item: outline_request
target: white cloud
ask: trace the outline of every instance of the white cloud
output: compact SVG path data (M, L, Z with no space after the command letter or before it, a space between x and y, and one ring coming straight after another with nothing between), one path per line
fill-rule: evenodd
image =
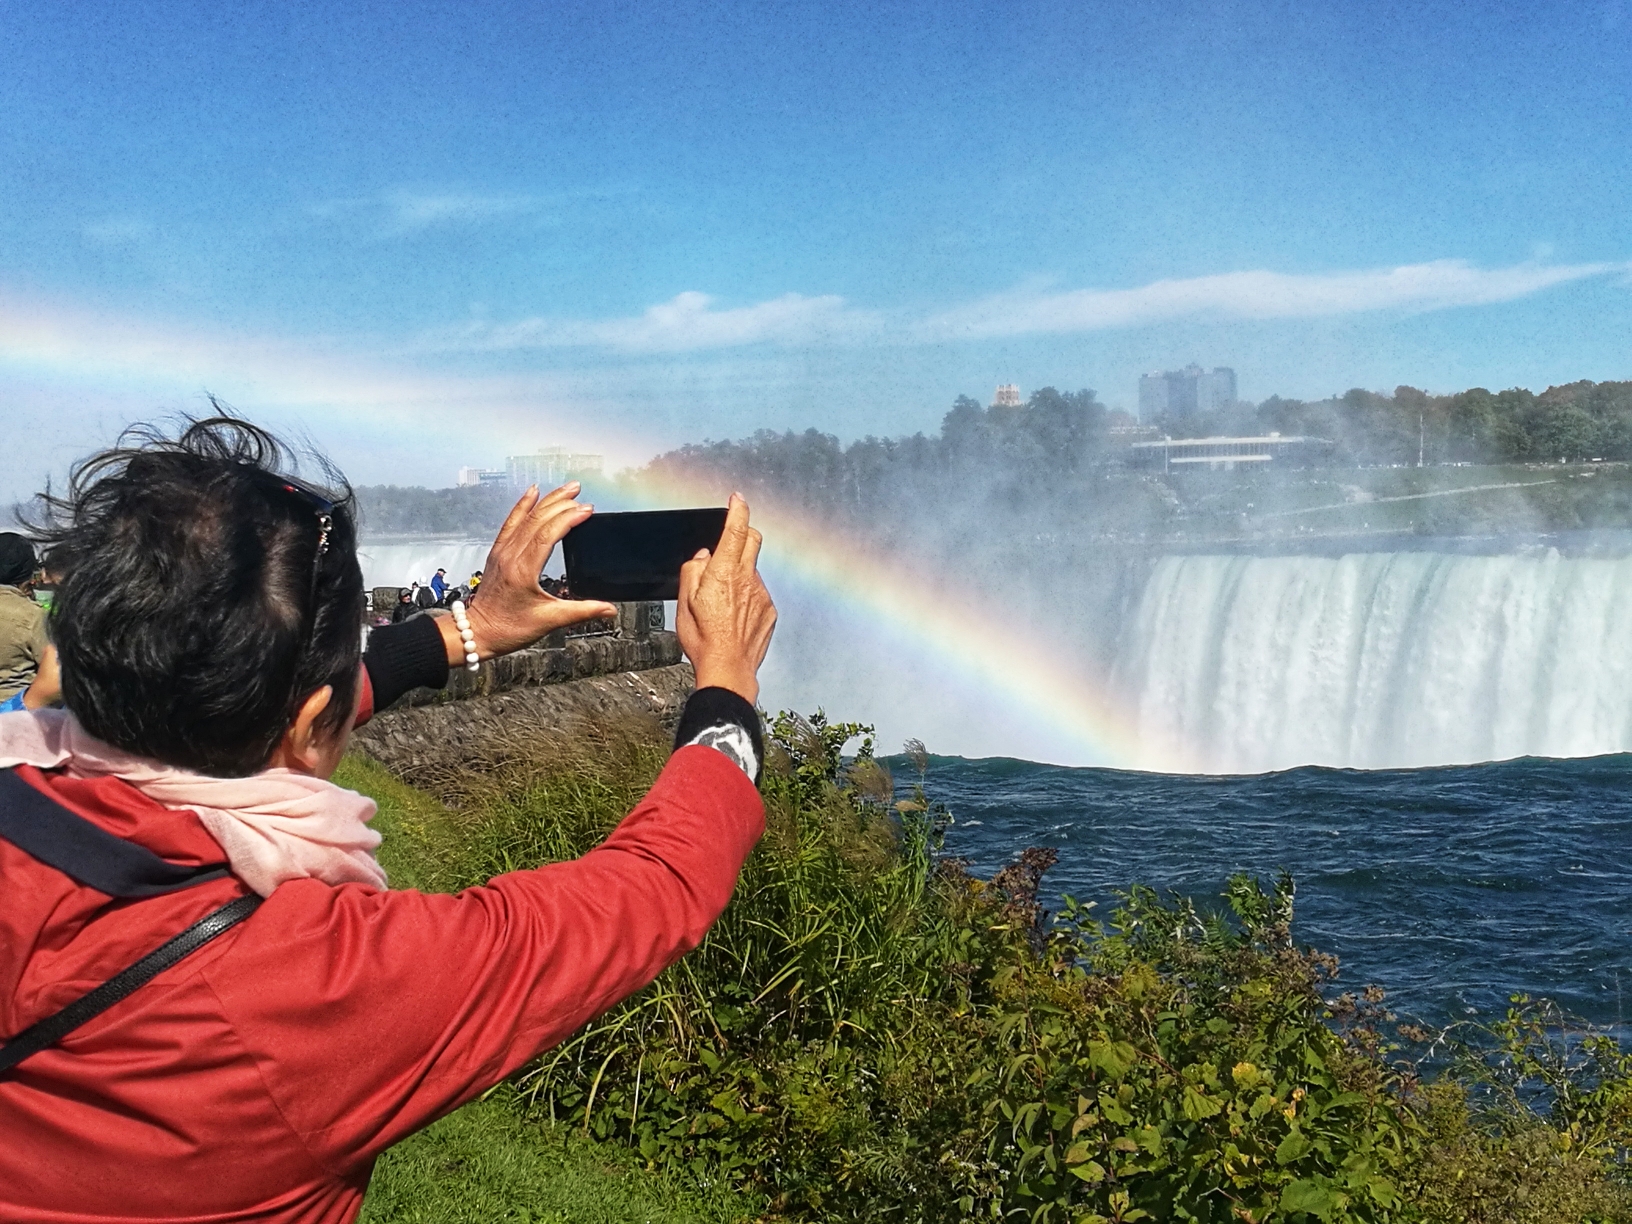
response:
M1505 268L1481 269L1461 260L1441 260L1392 268L1305 275L1256 270L1156 282L1132 289L1088 289L1050 292L1033 285L982 299L927 318L912 328L916 338L930 342L1030 334L1081 332L1125 328L1190 317L1261 319L1321 317L1385 309L1423 311L1510 301L1556 285L1627 269L1620 263L1553 265L1527 263Z
M527 195L487 195L454 193L434 194L395 192L386 196L384 202L388 210L393 228L400 233L412 232L445 223L468 224L509 217L532 212L539 208L539 200Z
M625 353L673 353L764 345L807 345L845 343L941 343L1019 335L1076 333L1137 327L1188 318L1248 319L1311 318L1389 309L1416 312L1511 301L1557 285L1632 269L1625 263L1553 265L1534 262L1487 270L1457 259L1388 268L1320 274L1292 274L1254 270L1156 282L1131 289L1054 290L1036 282L917 319L854 308L838 295L805 296L794 292L742 307L719 308L711 295L689 290L633 316L595 320L540 316L507 323L475 321L421 336L418 349L434 351L500 351L575 348L602 349Z
M529 194L488 194L455 191L431 192L400 189L369 196L334 198L307 205L305 211L310 216L326 220L351 220L373 230L377 238L396 238L442 226L469 226L538 214L549 201Z
M85 224L81 231L88 240L103 245L126 245L142 242L152 236L154 228L150 222L140 218L124 217L112 217Z
M597 320L576 320L539 317L506 324L475 323L428 338L429 348L491 351L567 347L597 347L632 353L669 353L737 347L759 344L810 344L863 334L876 329L875 316L848 308L837 294L809 297L793 293L743 307L718 309L712 296L690 290L646 309L638 316Z

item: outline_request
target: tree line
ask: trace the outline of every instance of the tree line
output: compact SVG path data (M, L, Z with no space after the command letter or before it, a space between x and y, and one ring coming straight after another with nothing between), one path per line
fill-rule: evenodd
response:
M984 407L968 396L957 397L936 436L865 437L844 446L836 436L810 428L802 432L761 430L744 439L692 443L659 456L629 478L632 482L676 480L752 492L769 490L777 500L838 514L864 512L899 503L934 503L973 483L1002 493L1009 485L1019 497L1024 489L1073 483L1102 468L1109 454L1111 415L1092 390L1065 392L1049 387L1038 390L1023 405Z
M414 486L374 485L353 488L362 531L369 536L430 535L482 537L493 533L507 514L516 497L507 489L490 486L431 489Z
M974 471L1001 482L1061 481L1126 462L1131 443L1165 435L1176 438L1277 433L1331 440L1330 462L1341 466L1632 460L1632 383L1580 381L1534 393L1521 387L1492 393L1483 387L1437 396L1405 385L1388 395L1357 388L1325 401L1303 401L1274 396L1257 405L1239 403L1216 413L1159 419L1142 431L1126 413L1109 411L1089 389L1069 393L1045 386L1018 407L986 406L960 395L944 417L937 436L866 437L846 445L821 431L760 431L744 439L688 444L652 460L644 474L761 486L808 505L858 505L877 500L884 488L950 479Z
M1521 387L1495 392L1480 387L1440 396L1404 385L1387 394L1358 389L1318 402L1273 396L1256 405L1241 402L1215 413L1156 420L1142 429L1125 413L1108 409L1091 390L1038 389L1021 406L984 406L969 396L957 396L934 435L868 436L846 444L829 432L760 430L745 438L687 444L622 477L625 486L669 482L764 494L829 516L854 517L915 509L1058 505L1060 495L1110 528L1120 516L1149 518L1152 507L1130 503L1127 489L1105 479L1126 465L1132 443L1153 438L1280 433L1329 439L1329 463L1341 466L1632 460L1632 381L1595 383L1583 380L1534 393ZM373 535L414 534L483 535L496 528L514 499L508 489L367 486L356 489L365 531Z
M1242 429L1320 436L1334 441L1336 461L1361 464L1564 462L1591 460L1632 460L1632 382L1581 381L1550 387L1538 394L1520 387L1494 392L1478 387L1447 395L1436 395L1408 386L1398 386L1390 396L1357 388L1329 400L1309 402L1273 397L1256 406L1166 424L1174 436L1199 436Z

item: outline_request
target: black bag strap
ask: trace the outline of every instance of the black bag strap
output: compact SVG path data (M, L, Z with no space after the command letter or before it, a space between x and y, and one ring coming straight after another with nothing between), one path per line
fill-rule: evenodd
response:
M43 863L55 868L81 884L113 897L144 898L176 891L230 875L226 862L189 867L171 863L136 843L117 837L69 810L19 777L13 768L0 770L0 836Z
M56 1043L69 1033L103 1013L159 974L247 918L258 908L262 900L258 895L248 893L203 917L156 950L56 1013L30 1026L0 1048L0 1077L28 1057Z

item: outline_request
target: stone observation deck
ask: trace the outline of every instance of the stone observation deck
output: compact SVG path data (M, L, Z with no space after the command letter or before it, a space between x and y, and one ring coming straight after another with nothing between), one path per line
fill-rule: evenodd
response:
M618 617L570 631L556 631L534 647L483 663L478 671L454 669L444 690L419 688L404 696L353 734L353 745L400 773L415 773L477 754L480 746L502 736L508 727L557 724L580 717L651 716L666 724L674 722L693 685L692 669L683 660L676 634L664 628L664 605L644 602L620 604Z

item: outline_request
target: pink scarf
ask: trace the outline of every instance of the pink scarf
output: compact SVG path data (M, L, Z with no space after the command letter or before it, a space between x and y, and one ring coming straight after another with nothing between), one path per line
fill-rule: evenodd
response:
M382 836L367 826L377 810L372 800L322 779L277 768L243 778L217 778L176 768L122 751L87 734L70 713L59 709L0 714L0 768L28 765L43 769L64 767L73 778L117 777L167 808L193 810L226 854L233 873L264 898L289 879L314 878L335 885L354 881L385 889L386 875L373 856Z

